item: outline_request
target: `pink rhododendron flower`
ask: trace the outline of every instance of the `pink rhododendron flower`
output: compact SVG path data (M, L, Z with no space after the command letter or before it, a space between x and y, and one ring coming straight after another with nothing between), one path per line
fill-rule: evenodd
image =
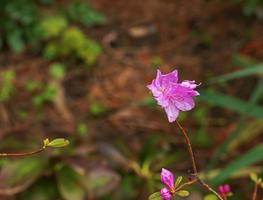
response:
M185 80L178 84L178 72L179 71L175 70L170 73L166 74L161 74L160 70L157 70L157 75L150 85L147 86L151 91L158 104L163 107L168 117L169 122L174 122L178 116L180 111L188 111L192 109L195 105L193 97L200 94L194 89L198 86L194 81Z

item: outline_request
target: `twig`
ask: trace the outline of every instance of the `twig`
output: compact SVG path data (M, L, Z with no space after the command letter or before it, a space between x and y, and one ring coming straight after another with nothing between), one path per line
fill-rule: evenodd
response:
M209 185L199 178L197 168L195 159L191 144L190 140L186 132L183 127L182 127L178 121L176 121L177 126L178 126L182 133L185 139L185 141L187 145L189 154L192 164L193 174L191 175L194 175L196 179L201 185L214 194L221 200L224 200L216 191L212 189Z
M186 132L183 127L182 127L178 121L176 121L177 126L178 126L182 133L185 139L185 141L188 147L189 156L190 156L192 164L193 174L196 175L198 173L195 160L194 155L190 141L190 140Z
M177 191L181 190L182 188L186 186L191 185L196 182L198 181L198 179L195 179L191 180L187 182L184 183L176 188L174 189Z
M216 191L209 186L209 185L199 178L198 179L200 184L208 190L217 196L220 200L224 200L224 198L219 195Z
M258 188L258 183L255 183L254 192L253 190L252 200L256 200L257 196Z
M32 151L28 152L16 153L0 153L0 157L18 157L32 155L37 154L45 150L45 146L43 146L43 147L37 150Z

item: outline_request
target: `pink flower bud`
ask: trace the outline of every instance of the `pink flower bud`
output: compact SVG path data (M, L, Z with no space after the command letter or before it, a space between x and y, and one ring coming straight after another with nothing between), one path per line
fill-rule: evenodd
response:
M229 185L227 184L219 186L218 190L220 195L223 197L225 197L231 195L231 189Z
M164 189L161 189L160 193L163 200L171 200L172 198L172 196L170 192L167 188L162 188Z
M174 177L172 173L172 172L169 171L169 170L162 168L161 175L160 174L161 178L161 181L170 189L172 189L174 186Z

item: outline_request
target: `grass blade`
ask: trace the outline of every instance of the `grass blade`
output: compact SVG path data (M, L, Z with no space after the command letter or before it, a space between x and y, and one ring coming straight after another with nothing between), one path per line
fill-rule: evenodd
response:
M223 182L227 179L235 172L243 168L253 164L259 161L263 160L263 143L261 143L254 148L249 151L248 152L231 163L225 168L216 176L212 179L210 183L213 185L222 183Z
M239 122L235 130L226 140L216 151L212 159L207 168L207 170L209 170L213 168L217 163L221 155L225 153L228 149L229 145L231 145L234 140L239 137L240 133L243 128L247 117L246 112L242 114ZM249 111L252 106L258 101L259 101L262 96L263 92L263 79L261 79L259 83L257 85L253 93L250 98L249 102L247 104L247 111Z
M216 92L210 91L204 91L204 90L200 92L201 94L199 97L200 99L205 101L211 104L216 106L220 106L238 112L238 113L253 117L260 118L258 119L263 119L263 107L256 105L252 104L252 105L247 102L243 100L238 99L233 97L227 96Z
M253 75L256 75L263 74L263 64L258 64L256 65L248 67L250 68L245 68L238 71L226 74L210 79L207 84L223 83L224 82L231 80L245 77Z

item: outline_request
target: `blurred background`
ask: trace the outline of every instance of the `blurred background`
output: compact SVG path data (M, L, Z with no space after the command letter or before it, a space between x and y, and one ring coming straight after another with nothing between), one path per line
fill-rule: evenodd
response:
M190 135L202 177L214 187L226 182L230 184L235 195L229 199L251 199L254 184L249 178L249 172L255 172L263 176L263 108L262 104L263 88L263 25L263 4L261 0L146 0L142 1L106 0L0 0L0 152L20 152L29 151L41 147L45 138L65 137L72 143L65 148L44 151L40 154L24 158L0 159L0 200L82 200L86 199L119 200L143 200L162 187L159 178L160 169L164 167L179 175L187 176L191 165L183 139L175 125L168 123L165 113L154 101L146 86L155 76L157 67L165 73L178 68L180 79L195 80L202 83L199 89L201 95L196 98L196 108L189 112L180 114L180 121ZM202 200L209 193L198 186L190 186L191 200Z

